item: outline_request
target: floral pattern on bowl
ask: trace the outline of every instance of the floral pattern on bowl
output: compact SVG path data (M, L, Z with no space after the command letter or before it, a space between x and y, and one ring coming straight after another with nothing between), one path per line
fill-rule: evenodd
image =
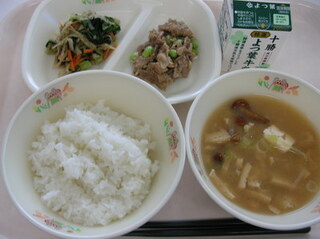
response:
M48 109L53 105L61 101L65 97L69 95L67 94L74 91L74 88L69 85L69 83L66 83L62 89L56 88L52 88L46 92L45 91L44 96L42 99L40 98L37 99L35 103L37 105L33 107L33 110L36 112L41 112L44 110Z
M47 226L59 231L63 231L67 233L80 233L82 230L76 227L70 226L72 225L67 225L53 218L48 216L37 210L33 213L33 216L41 220Z

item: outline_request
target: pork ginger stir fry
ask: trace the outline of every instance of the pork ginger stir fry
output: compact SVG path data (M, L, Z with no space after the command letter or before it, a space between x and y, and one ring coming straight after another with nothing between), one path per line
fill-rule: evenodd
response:
M107 59L116 47L116 34L121 30L118 19L106 16L98 16L92 12L87 12L80 15L76 14L72 15L67 22L59 26L59 33L55 40L49 40L46 44L46 53L55 55L54 66L64 68L60 75L62 75L78 71L90 69L92 66L100 63Z
M257 213L272 214L283 214L301 207L312 199L319 189L320 176L319 178L320 162L319 141L314 129L307 120L294 109L280 108L289 106L271 97L255 96L247 96L248 100L238 99L222 106L211 115L203 132L202 145L202 153L206 170L212 182L226 198L241 206ZM302 135L309 134L308 140ZM287 123L295 119L296 123ZM279 118L279 109L282 114Z
M173 19L169 19L167 23L158 26L158 30L151 30L149 34L149 40L136 48L138 49L130 55L130 60L133 66L133 73L134 75L155 85L162 90L164 90L178 78L184 78L188 77L194 61L197 58L199 45L191 30L189 28L184 22L179 22Z

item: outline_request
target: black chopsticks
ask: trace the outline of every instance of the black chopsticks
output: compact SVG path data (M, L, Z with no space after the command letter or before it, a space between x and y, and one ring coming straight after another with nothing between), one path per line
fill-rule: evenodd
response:
M288 230L284 231L272 230L262 228L251 225L242 221L238 219L230 218L232 219L219 219L197 220L190 220L168 221L152 221L148 222L137 229L125 235L125 236L154 237L174 237L209 236L228 236L251 235L285 234L308 233L312 229L309 227L305 228L296 230Z

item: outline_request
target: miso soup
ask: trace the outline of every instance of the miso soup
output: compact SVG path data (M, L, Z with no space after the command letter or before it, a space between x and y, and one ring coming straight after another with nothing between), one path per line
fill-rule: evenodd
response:
M315 129L306 116L290 105L272 97L256 95L249 95L226 102L211 114L202 132L201 151L206 171L212 182L226 198L239 206L257 213L266 214L283 214L298 209L312 200L319 191L320 181L320 146L319 137Z

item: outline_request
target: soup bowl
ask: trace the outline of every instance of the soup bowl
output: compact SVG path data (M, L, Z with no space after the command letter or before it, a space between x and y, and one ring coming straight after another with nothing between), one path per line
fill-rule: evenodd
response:
M185 156L185 142L182 125L176 113L170 103L154 88L142 80L124 73L99 70L92 70L66 76L53 81L29 97L16 112L9 125L4 141L2 154L3 172L5 184L14 203L22 214L37 227L56 236L66 238L108 238L123 235L137 228L146 222L159 211L170 198L179 182L183 171ZM35 190L33 184L33 175L28 157L32 143L40 133L40 129L44 122L54 122L65 117L65 107L82 103L96 104L98 100L104 100L105 105L111 108L112 110L143 121L151 126L151 139L155 142L155 146L150 155L151 159L159 162L158 170L153 178L149 192L138 208L133 210L123 218L116 220L105 226L85 226L71 222L46 207L41 200L40 196ZM125 143L123 149L129 144Z
M185 136L186 140L187 156L192 169L197 179L203 188L212 199L225 210L234 216L244 221L253 225L268 229L279 230L290 230L303 228L311 225L320 222L320 192L313 199L301 208L288 213L273 215L257 213L239 206L224 196L211 181L205 169L201 149L202 134L207 121L210 115L221 105L233 99L247 95L255 95L270 96L290 105L305 115L314 127L318 135L320 135L320 113L318 104L320 101L320 91L302 79L283 73L275 71L262 69L246 69L227 73L221 76L198 95L190 107L187 117L185 127ZM278 112L280 117L282 112Z

